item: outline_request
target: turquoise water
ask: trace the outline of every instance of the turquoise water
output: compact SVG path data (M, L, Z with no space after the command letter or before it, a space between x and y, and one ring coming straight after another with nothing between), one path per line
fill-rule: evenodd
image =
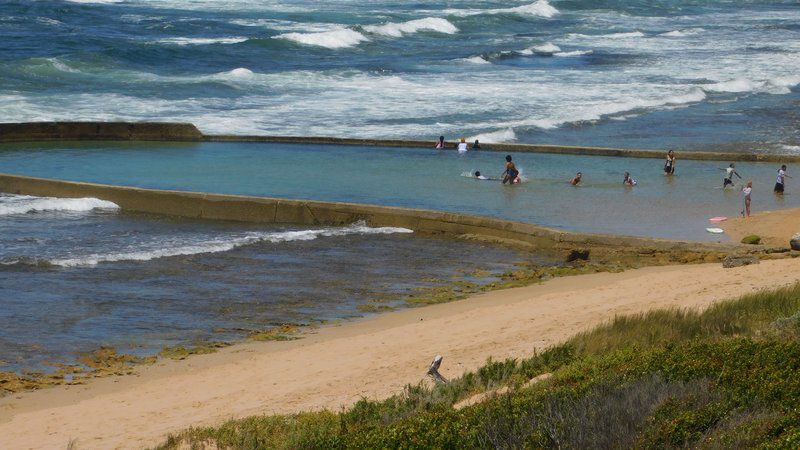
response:
M726 239L705 232L710 216L737 216L742 208L742 198L738 189L721 190L724 162L683 161L679 155L675 177L662 176L662 160L518 153L512 155L528 181L518 186L503 186L497 181L479 181L462 175L477 170L496 178L503 169L505 153L473 152L461 157L452 152L438 152L432 149L415 149L247 143L157 144L68 143L33 145L7 145L0 147L0 171L33 176L164 189L363 203L441 210L491 216L570 230L698 240ZM787 195L778 198L772 194L777 164L737 163L743 178L754 180L753 211L800 206L800 196L794 195L795 179L788 180ZM566 182L578 171L584 172L584 186L572 187ZM639 184L631 189L622 185L623 171L629 171Z
M37 0L0 0L0 121L75 120L176 120L194 122L205 132L401 138L479 137L484 141L517 141L604 146L775 152L800 151L796 111L800 66L800 10L795 0L660 0L434 0L416 3L387 0Z

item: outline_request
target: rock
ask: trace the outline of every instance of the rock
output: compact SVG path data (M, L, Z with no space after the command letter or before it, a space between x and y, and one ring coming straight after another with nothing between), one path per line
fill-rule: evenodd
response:
M800 233L797 233L792 237L790 241L790 245L793 250L800 250Z
M760 244L761 240L761 238L757 235L749 235L742 238L741 243L746 244L756 245Z
M746 255L748 256L729 256L724 259L722 264L724 268L731 268L749 265L754 264L759 264L760 260L754 256Z
M572 249L566 258L566 262L573 262L579 260L585 261L589 259L590 250L586 249Z

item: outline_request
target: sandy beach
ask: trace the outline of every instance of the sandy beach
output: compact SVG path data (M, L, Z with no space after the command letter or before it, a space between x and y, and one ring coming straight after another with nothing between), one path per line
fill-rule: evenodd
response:
M730 236L733 242L738 242L745 236L754 234L760 236L764 245L780 247L788 247L791 237L800 231L800 208L787 209L761 212L752 215L748 218L738 218L730 219L721 223L720 227L724 229L726 234Z
M528 356L618 315L633 314L657 308L704 308L718 301L760 290L800 281L800 259L782 259L734 269L724 269L718 264L657 267L555 279L542 284L483 294L458 302L396 312L310 331L303 339L285 342L242 343L213 354L195 356L183 361L165 361L138 369L137 375L98 379L81 386L66 386L9 396L0 400L0 448L64 448L72 441L76 448L139 448L160 443L167 434L192 426L216 424L227 419L256 414L286 413L327 408L336 410L363 397L382 398L400 392L405 384L420 382L430 360L437 354L445 356L441 372L448 378L479 367L489 357L496 359Z

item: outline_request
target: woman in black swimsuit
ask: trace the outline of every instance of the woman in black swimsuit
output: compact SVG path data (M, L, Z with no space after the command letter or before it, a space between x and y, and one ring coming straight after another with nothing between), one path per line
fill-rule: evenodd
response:
M676 159L674 155L674 151L669 149L666 159L664 167L664 171L666 175L673 175L675 171L675 163Z

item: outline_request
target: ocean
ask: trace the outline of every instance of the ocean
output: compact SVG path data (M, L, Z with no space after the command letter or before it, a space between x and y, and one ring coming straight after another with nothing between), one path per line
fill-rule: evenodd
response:
M304 1L131 0L1 1L0 9L0 121L77 120L156 120L193 122L205 133L304 135L395 138L475 137L487 142L527 142L690 150L694 149L783 153L800 151L797 105L800 100L800 10L796 1L618 1L558 0L516 1L470 0L411 2L351 0Z

